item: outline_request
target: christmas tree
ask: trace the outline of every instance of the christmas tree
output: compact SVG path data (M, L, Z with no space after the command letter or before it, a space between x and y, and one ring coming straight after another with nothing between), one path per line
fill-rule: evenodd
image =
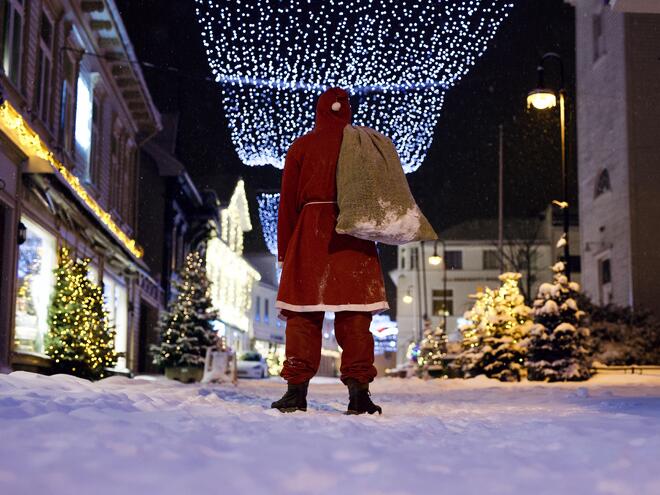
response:
M55 270L56 283L48 313L49 332L45 339L46 351L53 361L53 367L56 372L71 374L88 379L100 379L106 375L106 369L116 365L117 355L114 349L115 332L109 325L108 315L104 308L102 288L88 278L88 259L75 261L70 257L68 249L64 247L60 249L58 266Z
M581 325L586 314L578 308L579 286L576 282L569 282L564 272L565 267L563 262L559 262L553 266L554 276L554 284L545 283L540 286L537 298L534 302L534 324L528 346L527 366L529 379L541 381L574 381L585 380L590 377L590 365L587 346L590 331Z
M518 282L521 276L519 273L505 273L499 276L502 285L496 290L486 289L475 296L475 306L464 315L468 322L461 330L463 334L463 351L456 361L466 376L475 376L482 373L489 377L505 381L515 381L521 379L524 362L526 340L531 324L530 317L531 309L524 304L524 298L519 289Z
M421 372L429 372L429 368L433 366L435 370L443 370L437 367L445 367L445 359L447 352L447 342L448 340L443 328L439 326L434 329L431 328L430 321L426 320L425 326L424 337L420 345L420 350L418 360L418 364Z
M180 275L180 281L174 284L177 294L176 298L161 319L160 329L161 341L160 346L151 346L154 357L154 363L167 368L190 367L203 367L207 347L216 346L218 341L217 335L213 328L213 321L218 319L218 313L212 309L210 290L210 282L207 276L204 260L198 252L192 252L186 257L184 266Z
M483 356L483 339L489 330L491 325L491 321L496 315L494 304L496 292L487 287L486 288L471 296L475 301L473 307L464 314L464 318L467 322L458 328L462 335L462 351L457 357L452 366L458 375L468 378L484 373L480 366Z

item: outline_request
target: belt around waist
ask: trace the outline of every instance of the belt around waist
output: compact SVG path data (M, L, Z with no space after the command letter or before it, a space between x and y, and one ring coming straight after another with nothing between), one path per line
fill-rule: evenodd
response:
M304 204L303 207L310 205L321 204L337 204L337 202L335 201L312 201Z

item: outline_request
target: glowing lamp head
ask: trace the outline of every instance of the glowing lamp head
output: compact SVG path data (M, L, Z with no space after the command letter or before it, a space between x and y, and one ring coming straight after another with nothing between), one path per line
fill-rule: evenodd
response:
M430 265L435 266L437 266L441 264L442 262L442 257L434 254L435 255L430 256L428 260Z
M527 102L528 108L533 107L538 110L543 110L555 107L557 103L557 98L555 93L551 90L543 88L537 88L529 93L527 98Z
M403 296L403 302L406 304L411 304L413 301L413 297L409 294L407 294Z

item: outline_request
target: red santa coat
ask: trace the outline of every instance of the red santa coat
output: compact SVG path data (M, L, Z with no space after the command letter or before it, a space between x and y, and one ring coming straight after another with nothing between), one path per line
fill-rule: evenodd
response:
M343 133L343 128L351 122L351 112L348 94L342 89L332 88L321 95L317 104L315 127L311 132L295 140L287 153L282 181L278 222L278 260L283 263L280 285L276 305L279 310L300 312L321 311L362 311L379 312L389 307L386 299L382 272L375 243L335 232L338 212L337 204L336 169ZM339 111L332 111L332 105L337 102L341 105Z

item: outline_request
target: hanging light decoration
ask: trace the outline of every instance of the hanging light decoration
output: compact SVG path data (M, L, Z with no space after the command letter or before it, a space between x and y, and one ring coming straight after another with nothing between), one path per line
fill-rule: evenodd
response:
M314 123L314 102L321 92L332 86L344 87L354 98L354 124L369 126L390 137L394 142L406 173L415 171L422 163L431 144L446 92L466 74L484 52L513 5L510 0L239 0L230 2L195 0L197 17L202 29L202 37L211 70L223 89L223 104L237 154L246 165L283 167L286 151L295 138L311 130ZM259 211L269 251L276 252L277 194L259 200Z
M260 193L257 197L259 217L261 224L265 243L270 253L277 257L277 222L280 197L278 193Z
M431 143L446 91L464 76L484 52L512 5L509 0L241 0L229 2L213 0L196 0L196 11L211 70L224 91L223 101L234 144L241 160L248 165L271 165L282 169L285 154L292 141L314 127L314 99L329 86L344 87L359 99L353 123L371 127L393 139L406 172L412 172L420 166Z

